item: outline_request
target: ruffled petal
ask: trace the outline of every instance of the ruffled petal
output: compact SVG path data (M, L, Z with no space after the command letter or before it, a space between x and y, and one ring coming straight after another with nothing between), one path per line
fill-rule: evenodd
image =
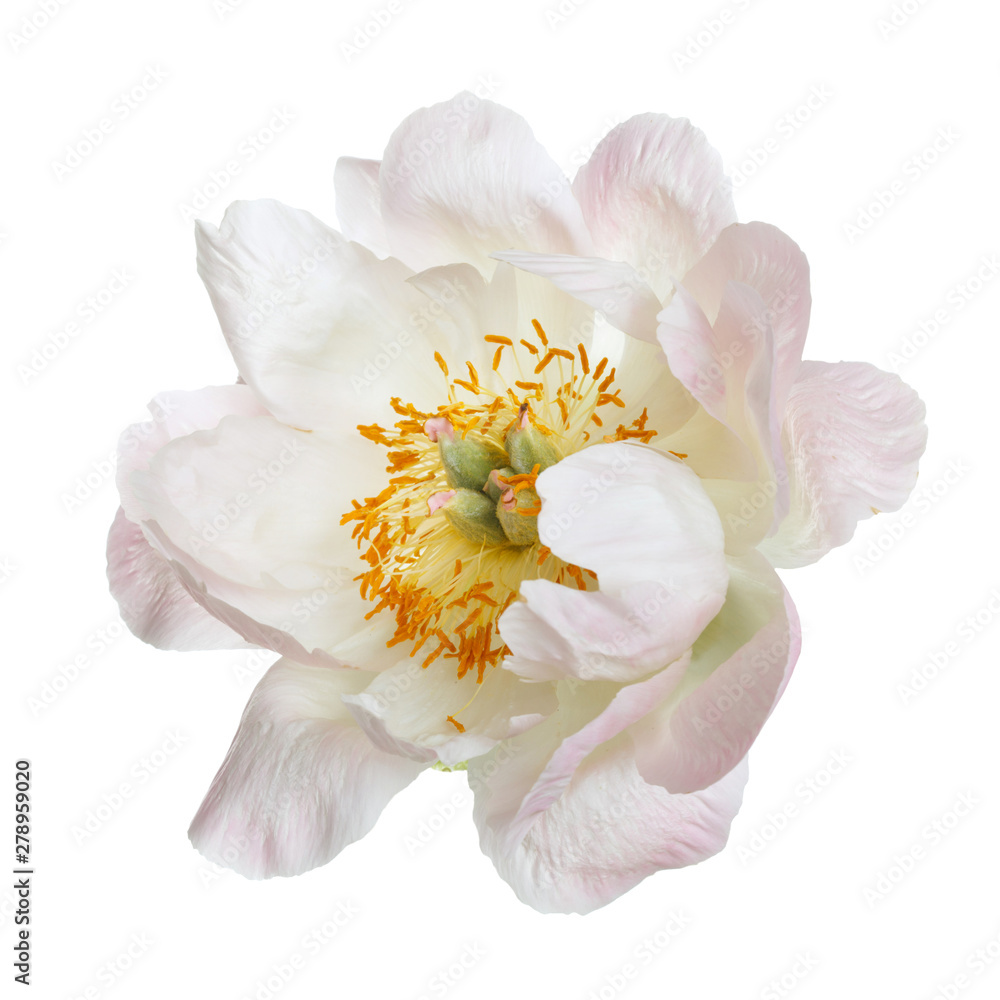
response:
M507 669L538 681L570 676L585 679L634 680L677 659L688 649L723 604L727 583L722 530L715 510L692 471L652 449L619 443L594 445L568 457L541 474L536 487L544 503L538 519L539 537L561 560L596 572L601 590L584 592L546 580L526 581L520 588L524 601L511 606L499 620L500 633L514 654L504 662Z
M671 795L659 786L644 784L626 750L581 766L567 794L539 819L527 836L510 854L491 857L499 873L522 901L541 912L588 913L611 902L657 871L695 865L725 848L733 820L740 808L748 773L745 763L735 768L715 785L688 795Z
M251 878L296 875L328 862L345 847L368 833L391 798L418 775L421 764L377 750L355 724L340 698L363 688L371 676L358 671L306 666L280 659L257 685L247 705L231 747L191 825L189 835L193 845L211 861Z
M434 362L433 327L423 328L411 320L424 301L420 293L405 282L412 272L396 259L381 260L358 243L352 243L308 213L268 200L232 203L218 229L200 220L197 225L198 267L241 375L279 421L304 429L337 429L394 418L389 399L399 395L418 406L433 407L437 401L440 374Z
M362 244L381 258L389 255L387 238L381 216L379 179L380 161L347 157L341 157L337 162L334 174L337 215L342 232L348 239Z
M754 289L736 282L728 282L713 325L685 286L678 286L671 302L660 314L659 338L672 371L709 416L739 439L757 467L751 479L745 479L745 462L738 456L732 469L715 482L705 481L705 488L717 506L727 534L726 551L732 555L747 552L772 530L788 508L788 485L780 439L780 419L774 389L775 367L774 339L764 302ZM695 441L685 442L683 429L675 436L693 459L693 467L703 466L704 456L692 451ZM720 443L720 434L699 437L709 448ZM660 446L675 449L676 444L665 442Z
M150 546L139 526L128 519L120 507L109 532L107 548L108 576L111 593L118 604L123 621L139 639L160 649L189 650L246 648L251 645L236 632L213 616L192 598L166 560Z
M722 231L709 251L683 278L684 289L695 299L711 323L716 320L728 282L734 281L754 289L765 306L760 321L768 324L773 332L775 360L774 389L778 413L783 410L789 389L797 374L810 317L811 299L808 261L796 243L776 227L760 222L731 225ZM764 333L752 325L749 330L751 337Z
M730 562L730 585L723 608L694 644L690 667L675 691L629 730L635 745L636 766L643 779L672 793L691 793L715 784L744 758L784 689L800 650L801 632L793 604L776 574L763 557L755 552L748 557Z
M450 100L415 112L405 119L389 139L380 171L381 205L391 252L417 271L444 264L467 261L488 275L495 268L488 256L493 250L524 249L554 253L590 253L590 237L565 175L534 137L527 123L514 112L465 91Z
M628 262L661 300L666 297L675 283L707 251L721 231L737 219L729 181L724 174L721 156L710 146L702 132L685 120L658 114L642 114L617 126L600 142L573 182L573 191L582 208L599 257Z
M789 470L791 499L790 510L775 535L761 543L760 550L778 567L796 567L814 562L831 549L849 541L859 521L879 512L899 510L916 483L918 463L926 445L925 406L916 393L894 374L886 373L866 363L804 361L788 398L782 438Z
M647 680L618 689L614 695L591 695L602 707L581 714L580 699L567 692L567 702L550 720L469 763L468 777L476 798L474 816L480 832L481 847L521 900L543 912L588 912L613 900L655 871L697 863L724 847L732 818L738 810L746 777L746 766L737 766L717 786L689 795L670 795L662 787L645 783L636 769L627 728L676 687L687 658Z

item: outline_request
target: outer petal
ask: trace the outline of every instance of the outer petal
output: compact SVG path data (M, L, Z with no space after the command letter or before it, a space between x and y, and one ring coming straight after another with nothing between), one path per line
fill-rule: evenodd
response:
M633 117L609 132L577 175L572 186L594 240L597 256L631 263L662 300L670 290L674 279L684 274L707 251L720 231L737 220L729 182L725 176L720 155L709 145L703 133L684 119L674 119L665 115L645 114Z
M426 300L405 282L411 271L395 259L380 260L361 245L349 241L308 213L267 200L231 204L218 230L203 221L197 224L198 266L242 377L279 420L306 429L336 429L391 418L390 397L400 395L420 406L436 404L441 378L433 359L432 331L412 319Z
M541 474L536 485L544 504L539 519L539 537L560 559L597 572L601 590L586 593L542 579L521 584L522 603L513 605L500 619L500 633L514 654L505 661L506 669L537 680L574 676L583 679L633 680L681 657L722 605L727 584L722 532L716 512L693 472L652 449L619 443L596 445L568 457Z
M118 603L124 623L141 640L161 649L187 650L243 648L251 645L232 629L214 617L193 599L165 559L149 545L138 525L129 520L120 507L109 533L107 550L110 591Z
M244 712L233 743L188 832L193 845L210 860L252 878L295 875L325 863L372 828L386 803L420 773L420 764L376 750L354 723L341 700L341 695L359 690L371 677L365 673L334 668L309 667L280 659L257 685Z
M926 444L925 407L917 394L897 377L865 363L843 362L835 364L812 361L804 362L789 395L782 438L790 474L791 508L776 534L759 547L777 567L808 565L852 537L858 521L880 511L895 511L904 504L916 481L918 463Z
M157 520L179 546L201 562L232 579L256 585L271 583L296 589L315 584L330 567L357 561L357 550L350 537L350 530L340 526L340 515L350 510L352 498L372 492L383 481L376 449L358 435L330 437L289 428L270 417L234 417L226 417L217 428L176 439L158 452L145 472L133 472L130 483L147 519Z
M736 281L757 291L765 307L761 320L773 329L775 358L774 391L780 413L797 373L808 326L811 304L808 261L797 245L777 227L760 222L731 225L722 231L709 251L683 278L683 286L695 299L711 323L716 320L728 282ZM751 326L750 335L763 336L763 331Z
M362 621L368 608L352 582L360 562L348 528L339 525L340 515L351 508L351 497L375 495L385 477L364 446L370 444L355 434L343 439L291 429L268 417L226 417L217 428L178 439L160 449L146 471L132 473L131 482L137 502L141 504L147 537L174 564L191 596L249 640L301 659L316 650L333 652L340 643L353 643L358 632L373 636L372 647L382 646L376 625ZM266 637L279 632L293 637L295 645L276 645ZM363 647L350 661L369 666Z
M704 789L718 781L743 759L784 689L800 650L801 633L794 605L775 573L757 552L743 559L731 561L730 585L725 605L693 647L690 669L672 694L629 730L635 745L636 764L643 779L672 793L687 793Z
M547 724L469 764L469 779L476 796L475 814L482 848L521 900L543 912L588 912L614 899L657 870L693 864L723 849L747 779L745 762L712 787L690 795L673 795L642 780L632 758L632 742L625 734L601 746L602 740L643 709L634 703L653 692L644 689L658 679L626 687L602 714L569 739L553 740L554 729Z
M643 782L625 750L581 767L565 797L544 814L512 854L493 857L497 869L521 900L542 912L589 912L607 904L658 870L693 865L721 851L727 842L731 824L740 807L748 773L744 762L713 786L689 795L673 795Z
M381 216L379 180L380 162L352 157L341 157L337 162L334 175L337 214L343 234L350 240L360 243L381 257L386 257L389 253L385 229Z
M590 238L567 178L539 144L524 119L507 109L466 92L446 102L412 113L392 134L385 152L380 173L382 213L392 253L417 270L460 261L472 263L487 275L494 269L488 253L511 248L560 253L589 253Z

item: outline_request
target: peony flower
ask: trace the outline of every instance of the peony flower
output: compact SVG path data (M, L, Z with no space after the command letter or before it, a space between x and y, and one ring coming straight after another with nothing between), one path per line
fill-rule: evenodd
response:
M117 476L122 505L109 536L109 579L127 625L144 641L172 650L264 647L281 655L253 691L230 750L189 830L193 844L208 858L254 878L297 874L325 863L371 828L388 800L427 767L468 770L482 848L519 897L540 911L591 911L660 869L693 864L723 849L747 779L746 754L787 683L800 646L795 610L774 568L806 565L849 539L859 519L900 507L913 486L925 439L922 403L898 378L864 363L801 361L810 309L808 263L796 244L771 225L738 223L720 158L688 120L640 114L609 132L570 185L517 114L466 94L410 115L392 135L381 162L341 158L334 173L340 231L277 201L235 202L218 227L197 223L198 264L240 376L237 384L171 395L152 433L125 433Z

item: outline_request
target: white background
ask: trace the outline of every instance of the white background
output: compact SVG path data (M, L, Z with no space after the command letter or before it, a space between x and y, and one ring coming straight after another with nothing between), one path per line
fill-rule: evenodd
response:
M968 282L1000 248L997 121L999 9L988 0L907 0L898 30L879 29L892 0L657 3L626 0L563 2L556 0L404 0L363 51L343 49L385 0L279 0L70 1L25 44L11 39L40 6L7 0L1 13L3 357L0 392L5 450L0 552L6 643L2 732L8 775L0 797L13 796L13 760L30 757L34 773L34 996L57 998L477 997L884 998L997 997L1000 985L1000 791L996 785L1000 568L997 564L997 280ZM372 833L320 871L256 884L206 864L187 843L186 828L221 761L263 661L247 653L161 653L123 632L104 577L104 539L118 502L108 462L118 435L155 392L231 382L235 373L194 266L193 228L180 211L233 158L242 171L198 213L216 222L233 198L276 197L335 222L331 171L339 154L379 157L390 132L410 110L474 88L523 114L569 175L610 125L644 110L688 117L704 129L730 168L764 159L735 191L740 218L772 221L798 242L811 260L814 312L806 356L896 366L927 402L930 437L917 492L903 511L864 521L853 541L810 569L785 573L805 626L804 650L789 688L751 753L751 780L727 850L695 868L659 874L592 916L542 916L520 904L479 851L463 776L428 772L393 801ZM57 177L53 164L105 116L114 128L81 164ZM844 229L895 180L901 194L859 237ZM18 370L74 320L79 331L30 379ZM112 109L153 67L167 75L124 119ZM89 324L80 313L120 269L129 285ZM899 689L949 642L952 654L919 694ZM0 888L4 980L11 976L11 889ZM105 822L84 824L125 783L129 793ZM260 133L278 109L295 118L281 133ZM699 55L697 32L729 9ZM933 338L919 330L939 309L944 319ZM250 161L243 142L259 133L263 150ZM470 945L461 979L447 972ZM665 944L672 913L685 925Z

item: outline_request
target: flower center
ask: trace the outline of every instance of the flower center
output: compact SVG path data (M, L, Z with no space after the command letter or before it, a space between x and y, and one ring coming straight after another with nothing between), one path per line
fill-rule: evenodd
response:
M522 580L543 578L585 590L597 588L597 574L559 559L538 538L537 518L542 506L534 485L540 472L589 443L592 429L604 425L599 409L625 406L618 390L610 392L616 373L605 357L592 369L583 344L574 352L551 345L538 320L532 320L534 338L520 340L521 352L508 337L487 334L485 341L494 346L492 388L483 382L471 362L466 362L468 379L450 377L446 359L434 354L445 379L448 401L429 414L395 397L390 402L399 419L392 428L359 425L358 430L367 439L387 449L388 486L376 496L355 501L340 523L354 522L353 535L367 569L357 577L362 597L374 603L366 618L385 612L395 615L395 630L387 646L411 642L410 657L421 655L424 669L441 656L455 661L459 680L475 669L478 685L509 651L496 632L496 620L516 598ZM657 432L646 429L646 410L639 418L603 440L650 440ZM500 368L522 375L509 385ZM461 732L464 726L450 715L447 719Z

